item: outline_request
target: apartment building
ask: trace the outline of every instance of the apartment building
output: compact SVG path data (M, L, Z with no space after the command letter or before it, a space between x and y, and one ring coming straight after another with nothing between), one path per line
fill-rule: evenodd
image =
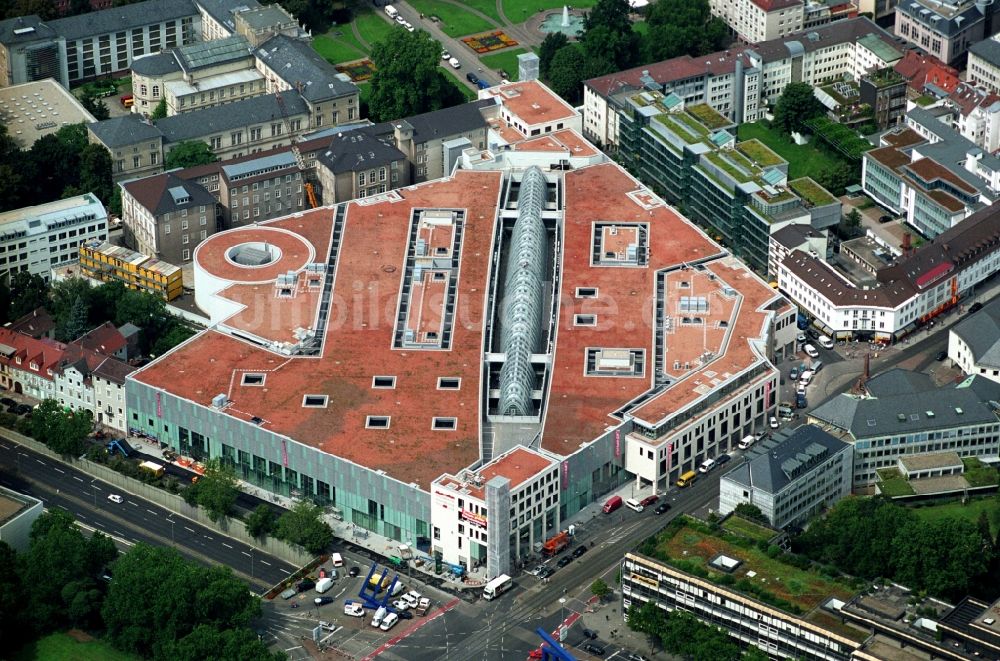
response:
M869 106L874 114L871 118L881 131L901 123L906 110L906 101L907 83L906 79L892 68L874 70L864 74L860 77L859 90L859 98L861 103Z
M905 0L898 4L895 13L894 34L948 64L962 64L971 45L994 33L994 21L995 7L992 2L971 0Z
M808 421L853 446L853 489L867 489L876 483L876 469L895 467L900 456L952 451L963 457L995 456L1000 450L1000 417L992 404L1000 395L1000 383L976 375L957 385L936 386L929 376L896 368L867 380L864 395L842 394L809 412Z
M640 90L659 91L665 96L675 95L689 105L707 104L736 124L757 121L777 99L789 82L804 82L814 86L890 66L903 57L892 37L865 17L842 20L770 41L695 58L684 56L584 81L583 134L606 149L615 149L618 145L618 117L612 99L623 93Z
M959 73L957 69L943 63L935 57L911 50L907 50L902 59L894 66L894 70L906 79L908 86L908 96L918 98L926 94L934 98L941 98L950 94L960 82Z
M733 123L706 105L686 106L674 94L670 97L651 92L625 93L614 100L619 112L619 158L638 172L640 177L673 204L682 205L688 216L711 232L737 255L762 273L768 269L769 236L790 224L803 224L820 230L835 224L840 220L840 203L830 193L807 177L789 181L786 162L757 140L737 142Z
M967 375L976 375L1000 383L1000 301L993 301L949 329L948 358Z
M841 257L859 262L860 269L845 269L798 250L791 252L779 265L778 288L802 309L813 315L816 327L832 337L848 339L852 338L891 342L919 329L942 313L956 306L981 282L995 273L1000 266L1000 230L997 223L997 209L988 206L919 248L887 246L877 246L864 255L851 251Z
M174 264L189 262L194 248L202 241L216 232L216 198L202 186L182 179L171 173L167 173L128 182L121 185L122 197L122 216L125 244L141 253Z
M360 128L336 136L330 141L328 149L319 153L316 170L323 194L324 205L380 194L409 184L409 164L404 153L387 141L383 141L378 138L374 129Z
M827 232L813 229L811 225L801 224L788 224L770 235L769 239L767 276L775 281L777 280L780 263L793 251L797 250L818 256L826 256L828 252L828 237Z
M220 159L230 159L290 144L290 139L310 130L310 108L297 92L281 92L281 102L273 95L267 94L190 113L183 113L152 122L133 114L113 118L88 125L90 141L102 145L112 154L113 176L116 182L154 174L162 171L166 153L178 143L195 140L205 142ZM287 112L287 122L282 119Z
M742 463L738 463L723 475L720 481L719 515L727 515L742 503L753 505L763 513L772 527L779 530L791 525L803 525L807 520L851 493L853 464L853 446L834 437L815 426L806 425L790 430L782 430L768 439L753 446L745 455Z
M77 259L79 246L93 240L106 240L108 233L108 214L102 203L90 193L30 207L0 213L0 274L9 275L20 271L38 275L48 281L51 267Z
M122 282L128 288L155 294L169 301L183 294L183 279L181 269L176 266L108 242L93 241L80 246L80 268L83 276L102 282Z
M220 204L221 227L227 229L288 215L311 208L307 195L304 191L306 172L300 169L294 156L288 149L282 152L241 159L237 163L224 162L218 163L218 197ZM324 196L326 204L333 202Z
M973 87L969 84L959 82L948 96L933 106L927 108L930 112L943 113L946 109L951 111L951 124L963 137L984 150L992 154L1000 148L1000 94L981 88ZM941 119L949 119L944 114Z
M294 38L307 37L308 33L299 26L299 21L279 4L272 4L265 6L245 9L236 13L234 17L234 24L236 33L246 38L254 49L258 47L273 36L279 34Z
M210 42L200 42L136 59L131 66L134 103L133 112L145 115L151 114L163 98L169 116L232 102L266 93L266 86L262 75L254 69L254 60L249 43L244 37L237 35Z

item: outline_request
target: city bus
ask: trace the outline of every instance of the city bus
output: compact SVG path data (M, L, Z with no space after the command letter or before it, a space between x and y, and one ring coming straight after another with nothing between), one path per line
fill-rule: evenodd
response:
M507 590L513 585L511 577L505 574L497 577L488 582L484 587L483 595L486 600L491 600L499 596Z

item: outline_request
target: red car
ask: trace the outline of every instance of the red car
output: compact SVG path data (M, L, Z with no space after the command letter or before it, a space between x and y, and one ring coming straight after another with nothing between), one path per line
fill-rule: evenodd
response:
M655 503L659 500L659 496L654 494L646 497L639 502L644 508L649 506Z

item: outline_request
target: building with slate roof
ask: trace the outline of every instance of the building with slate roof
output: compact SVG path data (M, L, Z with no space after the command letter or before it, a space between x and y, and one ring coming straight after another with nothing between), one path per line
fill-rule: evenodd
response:
M967 375L977 375L1000 383L1000 299L996 299L949 329L948 357Z
M1000 384L976 375L957 385L936 386L921 379L904 379L897 374L890 378L892 389L881 383L864 395L842 394L809 412L808 421L854 446L853 488L863 489L875 484L877 468L895 467L899 456L946 451L953 451L964 457L996 457L1000 449L1000 419L996 402L1000 401Z
M217 230L216 198L199 184L185 180L171 172L122 183L122 216L125 244L145 255L152 256L171 264L178 264L190 261L194 248Z
M0 87L4 87L52 78L59 82L65 87L69 87L69 75L66 54L66 40L36 15L29 15L0 21Z
M896 7L894 33L914 45L933 55L945 63L951 64L962 62L969 47L995 31L994 18L996 7L992 2L980 0L950 0L946 2L935 0L902 0Z
M390 190L409 185L409 164L404 153L392 145L391 141L380 140L373 129L359 129L335 136L329 144L329 148L318 155L316 172L323 192L324 205L384 193Z
M772 526L778 529L791 525L802 525L811 517L849 494L852 486L853 446L812 425L805 425L792 430L782 430L763 442L756 443L720 480L719 514L724 515L730 513L741 503L753 504L765 515Z
M257 47L275 35L283 35L294 38L309 37L308 33L299 26L298 20L279 4L271 4L235 13L235 23L236 33L244 37L251 43L252 47Z
M262 76L254 67L255 62L249 42L240 34L209 42L198 42L169 51L137 58L132 64L134 113L150 115L162 99L166 100L167 116L232 102L264 94L267 88Z
M999 35L994 35L988 38L973 43L969 48L967 66L967 82L986 89L995 93L1000 93L1000 44Z

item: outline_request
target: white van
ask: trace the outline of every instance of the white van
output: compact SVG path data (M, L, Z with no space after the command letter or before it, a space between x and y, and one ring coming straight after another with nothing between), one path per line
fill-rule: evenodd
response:
M815 373L811 370L806 370L800 375L799 382L801 386L808 386Z
M315 591L318 593L324 593L330 589L333 585L334 581L332 578L326 577L318 580L315 587Z
M395 613L388 613L382 621L379 628L383 631L387 631L393 627L399 620L399 616Z
M749 449L755 442L756 438L752 435L748 435L741 440L738 444L738 449L743 450Z
M629 508L637 512L642 512L644 509L644 507L638 500L630 498L625 500L625 505Z
M817 341L822 347L829 350L834 348L834 341L827 336L821 335Z
M387 616L388 610L384 606L377 609L375 613L371 622L371 626L376 628L380 626L383 620Z
M405 590L406 588L403 582L397 580L395 584L392 586L390 596L395 597Z
M711 471L716 465L716 461L712 458L708 458L702 462L698 469L701 473L705 474Z
M386 5L384 9L386 15L392 19L395 19L400 13L391 5Z
M344 563L341 553L333 553L331 556L332 567L343 567Z

